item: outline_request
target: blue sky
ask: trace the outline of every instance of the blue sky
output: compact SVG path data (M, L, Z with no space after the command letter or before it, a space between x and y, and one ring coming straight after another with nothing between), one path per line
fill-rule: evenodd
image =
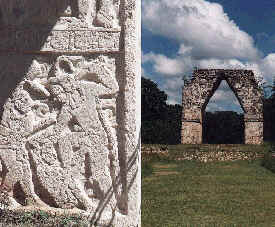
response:
M165 91L168 95L168 103L172 104L181 103L181 87L183 84L182 75L191 75L194 67L205 68L229 68L252 69L257 78L261 81L271 85L275 74L275 0L211 0L207 1L203 0L141 0L142 4L142 75L147 78L151 79L157 83L160 89ZM224 81L211 99L207 107L207 111L226 110L230 110L241 112L240 106L234 95Z

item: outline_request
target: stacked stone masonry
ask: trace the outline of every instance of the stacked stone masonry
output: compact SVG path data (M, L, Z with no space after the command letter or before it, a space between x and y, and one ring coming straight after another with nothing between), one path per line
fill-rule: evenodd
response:
M210 99L219 86L222 80L225 80L237 98L244 112L245 132L244 131L245 139L245 144L261 144L263 140L263 94L254 76L253 71L249 70L235 70L213 69L199 69L194 71L192 79L185 84L182 93L182 104L183 108L182 117L182 121L181 144L202 144L202 132L203 116L207 105Z
M99 226L140 226L140 80L140 0L7 0L0 3L0 181L0 190L8 194L9 202L8 209L30 208L65 212L69 211L89 215L92 224Z

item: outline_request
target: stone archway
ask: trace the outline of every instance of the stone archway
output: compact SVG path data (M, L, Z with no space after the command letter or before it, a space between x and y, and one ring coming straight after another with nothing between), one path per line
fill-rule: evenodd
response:
M263 141L263 94L257 83L252 70L237 70L211 69L200 69L195 71L194 70L192 80L185 84L182 93L182 105L183 107L182 118L181 144L202 144L202 117L208 102L219 86L222 80L226 80L229 86L237 98L244 112L245 132L245 144L261 144Z

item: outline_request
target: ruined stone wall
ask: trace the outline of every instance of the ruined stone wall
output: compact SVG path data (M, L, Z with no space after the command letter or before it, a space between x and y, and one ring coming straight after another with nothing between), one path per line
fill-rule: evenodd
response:
M92 223L101 226L140 226L140 69L140 0L19 0L0 1L0 153L0 190L8 194L10 209L19 209L25 206L49 210L73 211L89 215Z
M202 143L202 116L210 99L220 84L222 80L226 80L229 86L236 96L243 110L245 115L244 119L245 123L245 144L260 144L263 140L263 101L262 99L263 95L261 90L258 86L253 73L251 70L229 70L217 69L205 70L201 69L193 72L193 77L184 87L182 94L182 104L183 108L182 117L182 133L181 142L184 144L198 144Z

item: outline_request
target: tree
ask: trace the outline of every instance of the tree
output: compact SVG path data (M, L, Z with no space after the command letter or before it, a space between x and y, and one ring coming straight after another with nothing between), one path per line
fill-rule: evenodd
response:
M149 79L142 77L141 80L141 102L142 120L147 120L160 119L163 112L165 111L166 107L167 94L163 91L159 90L156 83Z
M275 80L274 80L271 91L272 91L271 96L267 97L264 98L264 140L268 141L272 141L275 142Z
M141 84L141 107L142 123L141 128L142 132L141 135L141 139L142 143L159 144L176 144L180 143L181 114L181 105L170 105L166 104L167 94L163 91L158 88L156 83L151 80L142 77Z
M231 111L217 111L213 113L211 112L205 112L203 123L203 143L220 144L239 144L244 143L244 125L243 114L239 114L235 112Z

